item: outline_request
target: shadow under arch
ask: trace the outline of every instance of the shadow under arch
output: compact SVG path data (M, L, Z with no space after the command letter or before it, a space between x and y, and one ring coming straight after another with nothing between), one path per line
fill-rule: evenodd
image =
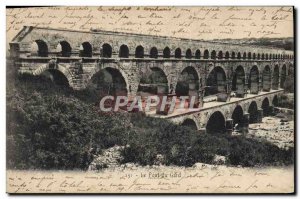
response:
M42 40L37 40L33 42L31 46L31 55L34 56L44 57L48 57L48 46L46 42Z
M217 111L213 113L209 118L206 125L206 132L212 134L216 134L225 133L226 129L225 128L225 119L223 115L220 111Z
M57 51L59 51L59 55L62 57L70 57L72 53L72 49L70 43L64 40L62 42L61 40L57 46Z
M100 70L93 74L90 79L86 88L92 91L93 91L97 99L94 100L99 100L103 97L109 95L116 97L117 96L127 96L128 94L127 86L128 86L124 77L120 71L118 69L110 67L106 67L106 68Z
M257 103L254 101L252 101L249 106L248 110L249 116L249 123L256 123L258 120L258 110Z
M128 58L129 56L129 49L127 45L124 44L120 46L119 51L119 57L122 58Z
M171 51L169 47L165 47L163 51L163 58L170 58L171 54Z
M233 126L236 128L235 126L239 127L237 128L241 127L241 126L243 122L243 110L241 106L239 105L237 105L234 110L232 114Z
M255 65L254 67L253 65L250 71L250 74L248 82L249 87L250 91L250 94L258 94L259 90L259 71L257 66Z
M270 91L271 87L271 70L269 65L266 65L264 68L263 72L262 76L263 75L262 79L263 87L263 91L268 91L266 92Z
M80 47L80 49L79 56L82 57L92 57L93 52L92 49L92 45L88 42L83 42Z
M233 75L232 84L232 91L235 91L237 97L244 97L245 91L245 72L243 67L242 66L238 66L235 71Z
M159 93L163 93L167 94L169 91L168 84L168 80L166 75L162 69L158 67L154 67L149 70L143 72L138 88L138 95L144 96L151 95L155 95Z
M100 51L101 57L108 58L110 58L112 55L112 48L110 44L106 43L104 43L100 49Z
M276 95L273 97L272 104L274 107L278 107L279 103L278 96Z
M45 77L50 80L57 85L66 87L70 87L69 81L68 80L66 76L60 71L56 69L47 69L43 71L40 75Z
M263 100L261 108L263 109L263 116L269 116L270 114L270 105L269 100L266 96L266 98L263 99L265 100Z
M282 67L280 77L280 88L284 88L286 79L286 66L285 63Z
M279 84L279 66L277 65L276 64L273 71L272 84L272 89L274 90L278 90Z
M158 58L158 51L156 47L152 47L150 50L150 56L149 54L150 58Z
M199 76L195 68L191 66L187 66L189 67L185 67L180 74L179 78L178 79L175 92L177 96L187 96L189 95L189 91L198 91L199 89Z
M196 123L193 119L187 118L189 119L185 119L182 123L181 125L184 126L188 127L194 130L198 130L198 128Z
M205 94L205 96L214 95L218 93L226 93L227 91L226 79L226 75L224 70L222 67L218 66L216 68L215 66L211 72L210 72L206 81Z

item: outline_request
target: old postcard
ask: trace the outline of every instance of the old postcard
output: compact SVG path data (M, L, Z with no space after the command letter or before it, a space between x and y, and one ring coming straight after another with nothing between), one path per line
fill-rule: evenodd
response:
M7 90L6 94L7 124L6 140L7 160L7 192L12 194L45 193L163 193L167 194L176 193L266 193L290 194L295 192L294 88L295 81L294 64L294 8L285 6L253 7L154 7L131 6L123 7L74 7L6 7Z

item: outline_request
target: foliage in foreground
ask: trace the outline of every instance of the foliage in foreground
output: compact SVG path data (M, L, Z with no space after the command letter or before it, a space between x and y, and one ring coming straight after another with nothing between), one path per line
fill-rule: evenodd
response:
M36 83L39 81L30 82L25 78L21 82L17 82L17 89L8 89L7 96L7 163L9 168L27 169L30 168L53 169L72 169L74 168L85 169L92 160L92 155L98 152L102 149L114 146L115 144L124 145L124 129L128 123L126 115L120 113L112 114L104 114L98 113L95 107L77 99L71 96L65 96L59 93L54 93L58 88L50 82L43 81ZM69 91L65 90L66 94Z
M260 165L285 165L292 164L294 159L293 149L285 150L279 148L266 142L260 142L240 137L231 137L218 135L200 134L196 131L187 127L176 125L164 119L150 118L142 114L114 113L107 114L100 113L90 99L95 97L94 93L90 91L75 92L70 89L57 86L43 78L25 77L8 83L7 92L7 167L19 169L87 169L95 154L99 154L102 150L117 145L127 146L123 152L125 162L134 162L143 165L154 165L158 155L163 155L165 164L170 165L190 166L197 162L212 163L216 154L226 156L228 164L233 165L251 166Z
M174 125L164 120L152 118L143 117L135 115L131 118L134 125L140 129L140 130L130 137L135 138L129 140L129 147L125 148L124 154L125 162L136 162L142 165L151 165L155 163L157 155L159 154L165 157L164 162L167 165L191 166L197 162L207 163L209 164L213 163L215 155L225 156L227 160L227 165L257 166L255 165L286 165L293 164L294 154L293 155L294 149L292 148L286 150L278 148L278 147L267 142L261 142L243 137L236 137L221 135L199 134L193 130L187 127Z

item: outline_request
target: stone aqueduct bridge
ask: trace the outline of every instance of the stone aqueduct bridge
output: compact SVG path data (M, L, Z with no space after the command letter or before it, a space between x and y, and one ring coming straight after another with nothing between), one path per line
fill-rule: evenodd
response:
M64 76L71 88L78 90L86 88L94 75L105 69L114 77L121 76L125 83L126 96L135 96L138 92L142 77L146 71L161 71L164 81L157 83L157 94L166 93L170 95L182 95L177 89L179 84L187 83L187 94L191 96L197 96L194 111L181 112L179 111L165 115L159 115L179 123L194 126L201 130L216 131L223 129L232 130L234 124L238 123L243 127L247 128L249 122L259 122L262 116L267 114L277 102L277 96L282 93L286 77L293 70L294 58L293 51L255 46L237 45L176 38L102 31L92 31L88 32L25 26L15 37L10 44L10 55L15 61L15 65L20 73L28 73L34 75L39 75L47 71Z

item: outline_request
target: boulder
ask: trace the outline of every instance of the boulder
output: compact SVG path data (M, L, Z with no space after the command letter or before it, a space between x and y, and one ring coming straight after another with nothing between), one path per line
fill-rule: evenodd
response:
M213 160L213 164L220 165L222 165L226 163L226 157L224 156L219 155L215 155L214 159Z

